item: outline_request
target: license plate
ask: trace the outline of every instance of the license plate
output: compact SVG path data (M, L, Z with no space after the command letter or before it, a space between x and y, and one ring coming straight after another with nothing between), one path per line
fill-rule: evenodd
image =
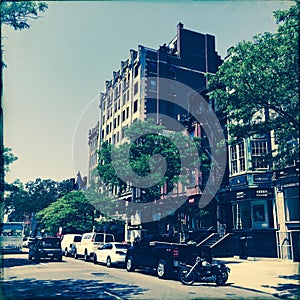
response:
M55 254L49 253L48 256L53 256Z

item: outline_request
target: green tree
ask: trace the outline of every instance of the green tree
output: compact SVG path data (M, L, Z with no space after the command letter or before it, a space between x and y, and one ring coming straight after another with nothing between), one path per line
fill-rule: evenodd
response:
M41 16L38 14L45 12L48 6L45 2L33 1L9 1L3 0L5 1L1 1L0 8L1 15L0 19L2 24L10 26L17 30L27 29L30 28L30 24L28 22L29 19L37 19Z
M73 184L71 180L66 180L59 182L54 181L50 179L44 180L39 178L34 181L30 181L25 184L25 187L20 181L16 181L12 184L10 189L5 196L4 207L4 213L10 213L9 220L12 221L23 221L25 216L29 216L33 213L35 213L45 208L49 205L54 202L59 198L70 192L73 188Z
M277 31L273 33L268 32L254 36L253 41L243 41L231 48L230 53L215 75L209 75L209 83L210 99L215 99L219 111L227 115L228 119L228 130L232 138L240 138L252 136L256 134L268 134L271 130L275 133L278 144L278 149L273 155L273 161L276 168L289 164L298 159L299 149L299 112L299 50L298 46L299 38L299 0L296 4L286 11L275 11L274 16L278 25ZM262 117L262 113L266 113L266 117Z
M181 182L187 182L188 172L192 169L198 168L206 156L202 152L199 156L197 145L189 137L177 132L167 132L165 127L156 124L151 119L145 122L139 121L134 122L125 132L126 142L117 147L103 142L99 155L98 174L102 181L108 188L112 190L113 186L117 186L121 195L129 182L133 173L138 176L141 180L151 174L151 178L155 184L141 189L141 202L151 202L160 198L162 185L166 185L167 189L167 193L171 191L176 183ZM128 177L128 182L120 178L120 172L123 179ZM146 134L139 134L144 131ZM111 153L114 152L113 159ZM128 160L124 159L128 156Z
M4 171L6 175L9 172L9 168L12 163L17 160L17 157L12 153L12 149L10 148L4 148L3 156L4 162Z
M91 231L94 224L94 208L89 202L82 191L74 191L67 194L63 197L52 203L47 207L42 210L35 215L39 221L39 228L44 229L51 234L57 234L59 227L63 227L63 233L82 233L86 232Z

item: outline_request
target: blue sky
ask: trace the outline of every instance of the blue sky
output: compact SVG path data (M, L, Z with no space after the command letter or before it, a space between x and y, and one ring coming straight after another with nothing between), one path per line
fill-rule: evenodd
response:
M59 180L74 177L79 169L83 175L87 175L88 154L87 150L88 130L96 124L98 115L98 94L104 90L105 80L111 79L112 72L120 68L120 62L128 58L130 49L137 49L138 44L157 49L162 44L170 42L176 34L176 27L179 22L183 23L185 28L214 35L216 40L216 48L223 59L228 48L243 40L251 40L253 35L267 31L275 32L276 28L272 13L275 9L286 9L294 3L290 1L130 1L74 1L58 2L48 2L49 7L40 19L31 22L30 30L16 31L4 25L2 29L3 44L5 49L4 60L8 67L4 71L4 93L3 97L4 119L4 134L5 146L11 148L18 159L12 166L7 178L9 182L18 178L24 183L37 178Z

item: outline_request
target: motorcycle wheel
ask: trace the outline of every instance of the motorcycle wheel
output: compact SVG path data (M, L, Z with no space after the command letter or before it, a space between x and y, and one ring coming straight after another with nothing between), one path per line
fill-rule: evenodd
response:
M219 271L221 272L217 274L216 280L216 284L219 286L223 285L227 282L228 278L228 273L225 271Z
M182 283L186 285L192 285L195 281L195 274L193 270L190 274L189 273L191 268L187 267L183 267L179 272L179 278Z

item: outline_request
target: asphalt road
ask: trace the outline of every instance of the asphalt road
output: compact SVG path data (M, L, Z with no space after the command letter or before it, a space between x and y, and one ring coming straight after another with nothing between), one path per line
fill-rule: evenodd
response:
M225 286L219 287L212 283L196 283L192 286L185 286L175 279L161 280L152 274L148 272L137 271L130 273L121 268L108 268L102 265L95 265L91 262L87 262L64 257L63 262L44 261L40 263L36 263L27 260L27 254L10 254L4 256L4 265L1 284L3 295L3 300L32 299L181 299L277 299L270 295L262 293L254 292L236 287L229 277L228 283Z

